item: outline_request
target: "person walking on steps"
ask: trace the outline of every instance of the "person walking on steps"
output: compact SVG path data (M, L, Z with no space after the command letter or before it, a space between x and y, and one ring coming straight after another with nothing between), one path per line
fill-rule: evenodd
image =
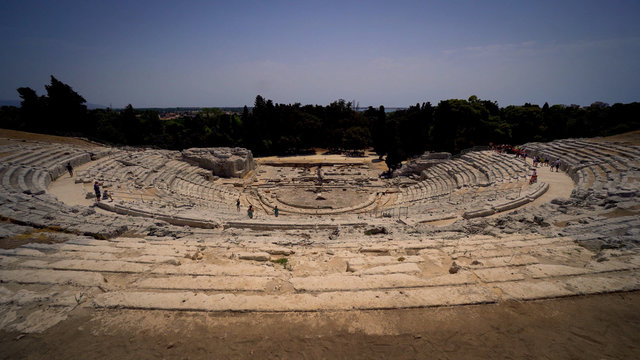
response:
M253 207L252 205L249 205L249 207L247 211L247 214L250 219L254 218L253 217L254 212Z
M537 182L537 173L536 169L533 169L532 176L531 174L530 183L528 184L532 184Z
M66 166L67 171L68 170L70 177L73 177L73 168L69 161Z
M279 208L278 210L277 204L274 208L274 216L277 217L278 217L279 213Z

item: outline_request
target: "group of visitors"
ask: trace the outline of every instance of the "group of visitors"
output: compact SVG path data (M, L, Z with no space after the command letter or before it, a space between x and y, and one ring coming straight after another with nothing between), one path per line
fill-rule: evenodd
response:
M521 148L520 146L513 146L508 144L496 145L490 142L490 148L494 150L499 153L508 153L515 154L515 158L520 158L526 161L528 155L526 150ZM547 156L533 156L533 163L534 167L538 167L538 165L545 166L550 166L551 171L556 170L554 171L558 172L561 163L559 158L553 161Z
M550 161L549 157L547 156L544 157L540 156L534 156L532 159L534 167L538 167L538 165L543 166L549 166L551 171L553 171L555 167L556 173L557 171L558 173L561 162L559 158L558 158L554 161Z
M108 200L113 201L113 198L111 193L106 189L104 189L101 194L100 186L102 186L102 184L97 181L95 181L93 186L96 197L96 201L98 202L102 199L103 200Z
M499 153L510 153L515 151L515 148L508 144L495 145L492 143L490 143L490 148L494 150Z
M562 161L558 158L554 161L550 161L548 156L543 157L541 156L534 155L532 159L533 164L535 168L534 168L530 178L530 184L537 183L537 173L536 169L540 163L541 166L549 166L552 173L555 167L555 172L558 172Z
M515 158L522 158L526 162L527 154L526 150L522 149L519 147L515 147Z
M534 155L532 159L533 165L536 167L538 167L538 165L543 166L549 166L549 160L548 156L545 157Z

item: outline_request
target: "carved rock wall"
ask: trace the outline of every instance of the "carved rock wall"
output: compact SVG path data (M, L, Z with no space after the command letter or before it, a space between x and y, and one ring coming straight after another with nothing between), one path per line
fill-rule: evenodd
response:
M408 161L400 168L394 172L394 176L399 176L420 175L423 171L444 161L451 159L451 154L444 152L427 152L417 158Z
M182 151L183 160L197 165L205 169L211 170L214 175L222 177L242 177L248 172L256 168L256 165L250 150L243 148L191 148Z

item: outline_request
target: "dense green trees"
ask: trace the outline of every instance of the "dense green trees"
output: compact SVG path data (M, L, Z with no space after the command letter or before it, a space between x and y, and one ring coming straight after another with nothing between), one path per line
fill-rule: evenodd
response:
M251 149L256 156L277 154L281 155L299 153L315 147L348 150L356 150L372 146L381 159L385 156L389 168L395 168L402 160L429 150L457 153L463 149L492 142L517 144L532 141L547 141L559 138L606 135L640 129L640 103L606 105L602 103L595 103L587 107L557 105L549 106L546 102L542 107L530 104L500 108L496 102L480 99L475 95L466 100L452 99L442 101L435 107L427 102L389 113L382 106L378 108L370 107L362 112L354 110L352 102L338 100L327 105L276 104L258 94L251 110L245 106L240 114L228 113L215 108L204 108L196 114L162 121L156 111L135 109L130 105L119 111L108 109L87 110L84 99L70 87L52 76L50 84L45 87L47 94L39 97L32 88L22 87L17 90L22 100L20 108L0 107L0 127L62 135L80 135L115 144L155 146L172 149L218 146L242 146Z

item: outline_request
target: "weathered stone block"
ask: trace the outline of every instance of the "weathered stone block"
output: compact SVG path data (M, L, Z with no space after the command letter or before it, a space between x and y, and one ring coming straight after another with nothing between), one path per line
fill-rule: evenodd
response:
M256 168L256 165L250 150L242 148L190 148L181 152L184 160L194 164L205 169L211 170L214 175L224 177L242 177L248 172Z

